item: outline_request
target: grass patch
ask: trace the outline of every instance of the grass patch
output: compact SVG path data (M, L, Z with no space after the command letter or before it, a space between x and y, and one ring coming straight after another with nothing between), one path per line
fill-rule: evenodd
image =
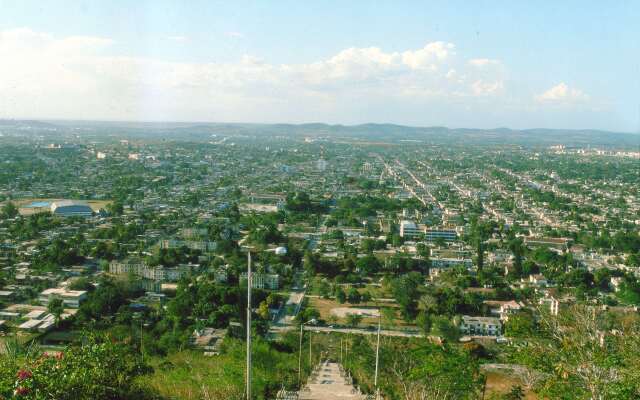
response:
M525 390L523 384L519 378L501 373L492 371L485 373L486 378L485 391L485 398L492 398L492 396L497 396L508 393L514 386L521 386L524 391L526 400L537 400L538 398L535 393Z
M139 378L139 383L144 387L148 387L160 394L163 398L195 399L218 399L239 400L243 398L245 373L245 343L238 340L227 338L222 346L220 355L209 357L192 350L173 353L165 357L153 357L150 362L154 369L153 374ZM284 351L279 350L272 344L256 339L253 349L253 391L257 399L264 400L275 398L277 391L283 386L290 388L297 383L297 351L284 345Z

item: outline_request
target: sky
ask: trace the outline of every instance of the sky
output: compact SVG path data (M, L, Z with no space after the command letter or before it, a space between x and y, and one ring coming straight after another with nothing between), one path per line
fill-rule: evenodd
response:
M419 126L601 129L631 132L640 131L640 1L508 1L253 1L162 1L0 0L0 118L287 123L322 122L339 124L390 123Z

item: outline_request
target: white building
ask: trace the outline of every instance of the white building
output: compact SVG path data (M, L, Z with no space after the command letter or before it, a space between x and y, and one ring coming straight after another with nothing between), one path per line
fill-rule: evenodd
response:
M452 229L426 229L424 232L425 236L425 240L430 242L435 241L439 239L442 239L447 242L456 241L458 236L456 230Z
M186 247L192 250L199 250L205 252L216 251L217 243L213 241L204 241L182 240L178 240L171 239L167 240L160 240L160 248L165 249L174 249L184 247Z
M488 304L491 308L491 313L498 316L502 321L507 321L510 315L515 314L524 308L522 304L513 300L509 301L485 301L485 304Z
M402 220L400 224L400 236L404 238L411 238L416 236L422 233L422 232L419 228L414 222L406 220Z
M620 291L620 287L624 280L624 278L622 277L611 277L610 281L612 286L616 292Z
M463 266L466 268L471 268L473 265L473 260L470 258L465 258L461 257L459 258L439 257L435 257L430 259L432 267L437 268L447 268L459 265Z
M183 277L188 275L194 270L201 266L197 264L183 264L173 267L156 266L152 267L141 261L118 261L114 260L109 265L109 273L120 275L131 273L139 277L151 280L164 282L168 281L173 282L179 281Z
M72 308L79 308L81 303L86 300L87 296L87 291L81 291L69 290L62 288L51 288L43 291L39 296L39 300L44 306L48 305L49 301L54 298L61 298L65 307Z
M560 302L554 297L550 295L547 293L544 297L539 300L539 304L542 305L549 307L549 310L552 315L558 315Z
M541 274L533 274L529 276L529 283L532 285L540 287L544 287L548 286L548 280Z
M259 289L266 289L277 290L280 286L280 275L276 274L252 273L252 288ZM247 273L243 272L240 276L240 282L242 283L247 280Z
M482 317L462 316L460 327L461 332L468 335L489 336L500 336L502 329L502 324L499 318L491 317Z

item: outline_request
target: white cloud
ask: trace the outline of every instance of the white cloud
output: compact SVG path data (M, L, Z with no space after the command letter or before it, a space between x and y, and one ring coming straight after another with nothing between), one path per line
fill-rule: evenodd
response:
M422 69L426 68L435 69L438 63L443 61L450 57L455 55L455 45L451 43L439 42L428 43L424 48L413 51L406 51L402 53L402 59L403 63L414 69Z
M485 96L494 95L502 91L504 87L504 83L501 81L486 82L482 80L478 80L471 85L472 91L476 96Z
M317 109L326 113L353 112L377 103L382 109L388 101L400 108L404 106L420 109L432 103L440 105L463 97L470 101L474 98L495 99L505 90L501 69L477 68L467 62L458 60L455 44L439 41L428 43L421 48L387 52L378 47L348 48L324 59L309 63L289 64L268 63L252 55L246 55L236 62L222 63L169 62L164 60L138 57L118 57L108 53L113 41L107 38L78 36L60 38L27 29L0 31L0 117L46 117L123 119L230 120L248 118L255 121L277 118L281 120L318 119ZM167 38L178 43L189 39L183 36ZM230 31L231 37L242 37Z
M499 65L500 61L492 59L482 58L478 58L476 59L470 59L468 62L469 65L476 67L482 68L482 67Z
M566 83L562 82L539 95L535 96L535 100L540 103L552 103L569 104L582 103L590 100L590 96L578 89L569 87Z

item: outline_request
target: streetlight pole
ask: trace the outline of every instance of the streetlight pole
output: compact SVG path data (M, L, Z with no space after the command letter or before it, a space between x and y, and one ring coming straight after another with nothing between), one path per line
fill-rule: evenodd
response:
M311 370L312 364L312 337L311 332L310 330L309 337L309 366Z
M252 381L252 336L251 332L252 326L252 305L251 297L252 281L252 272L251 246L244 246L247 250L247 319L247 323L246 340L247 344L246 355L246 400L252 400L252 389L251 385ZM286 254L286 248L280 247L275 249L266 251L272 251L280 255Z
M143 326L144 320L141 313L140 318L140 342L141 358L143 364L144 362L144 356L143 337Z
M379 398L378 378L379 364L379 357L380 339L380 335L381 323L380 321L381 317L379 316L377 335L376 357L375 372L374 384L376 392L376 400L380 399Z
M314 319L312 319L308 321L300 324L300 328L299 349L299 356L298 377L298 386L300 387L301 383L301 379L302 357L302 350L303 330L304 326L310 323L316 324L314 323L318 322ZM309 355L310 362L310 366L311 364L311 342L310 345L310 357Z
M246 363L246 390L247 400L251 400L252 398L251 392L252 374L252 354L251 349L252 345L251 340L251 292L252 282L251 259L251 253L249 249L248 253L247 276L247 330L246 334L247 336L246 340L247 344L246 354L247 352Z
M302 350L303 329L304 324L301 324L300 327L299 347L299 359L298 378L298 384L299 388L301 384L301 370L302 362L301 363Z

